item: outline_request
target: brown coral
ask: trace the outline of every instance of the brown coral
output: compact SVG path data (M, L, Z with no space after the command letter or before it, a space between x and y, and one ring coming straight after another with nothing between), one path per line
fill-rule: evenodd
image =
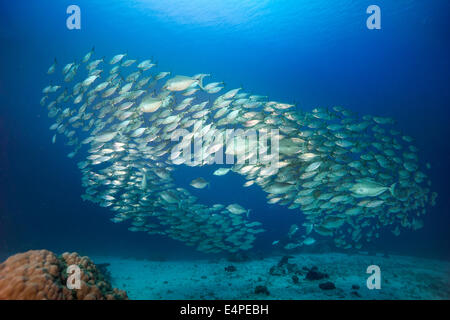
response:
M124 290L113 289L102 273L97 268L95 264L87 257L80 256L76 253L65 253L59 257L47 250L32 250L27 252L14 255L10 257L0 265L0 300L10 299L11 300L39 300L43 299L56 300L69 300L128 299ZM81 272L81 289L68 289L66 285L68 276L66 268L70 265L79 265Z

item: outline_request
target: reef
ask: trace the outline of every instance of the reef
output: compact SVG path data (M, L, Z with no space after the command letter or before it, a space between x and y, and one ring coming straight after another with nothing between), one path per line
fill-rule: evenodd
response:
M30 251L14 255L10 257L0 265L0 300L121 300L128 299L126 292L112 287L101 271L88 257L82 256L75 252L71 253L63 253L60 257L47 250L30 250ZM80 269L80 289L69 289L66 284L69 277L68 268L71 265L77 265Z

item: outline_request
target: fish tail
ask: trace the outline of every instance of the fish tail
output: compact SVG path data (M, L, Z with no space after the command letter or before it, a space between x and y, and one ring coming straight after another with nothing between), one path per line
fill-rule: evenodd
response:
M198 79L198 83L199 87L203 90L205 90L203 86L203 78L207 76L209 76L209 74L204 74L200 75Z
M391 191L392 196L396 197L395 194L395 188L397 183L393 183L389 188L390 193Z

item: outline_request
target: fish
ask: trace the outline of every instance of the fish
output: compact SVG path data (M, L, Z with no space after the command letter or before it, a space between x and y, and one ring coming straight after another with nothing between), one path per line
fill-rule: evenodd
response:
M167 236L207 253L237 252L251 249L258 234L265 231L257 220L258 212L249 220L250 209L236 203L207 205L188 190L176 184L173 173L180 166L198 167L212 165L219 154L236 159L229 167L217 167L212 174L216 176L226 175L231 171L244 178L243 187L260 188L266 195L266 202L274 207L283 206L297 213L305 231L294 223L291 227L291 241L283 246L288 250L310 245L323 238L331 238L336 246L343 249L359 248L377 238L383 227L399 235L404 228L414 230L424 227L422 217L430 207L435 205L439 195L431 190L431 180L425 172L432 166L427 161L423 168L419 149L413 137L395 127L396 122L393 118L359 114L340 106L303 109L295 104L269 100L268 96L245 92L243 88L229 88L221 81L206 83L208 74L184 76L158 70L159 66L150 59L137 60L127 53L115 54L109 59L97 57L93 47L83 58L75 58L64 66L61 74L56 73L56 59L47 72L51 79L42 89L41 108L51 119L52 143L56 143L56 137L70 149L69 158L77 162L83 189L82 199L108 209L113 223L130 222L129 231ZM278 152L266 143L248 138L257 130L278 132L268 140L278 141ZM204 177L191 180L191 186L200 190L210 185ZM183 154L197 138L203 140L193 154ZM226 134L228 129L240 130L241 134L231 137ZM86 68L79 68L78 60L86 64ZM266 160L273 160L273 165L267 165Z
M75 66L75 62L71 62L71 63L66 64L63 69L62 72L64 75L68 73L72 68L73 67Z
M113 57L110 61L109 64L113 65L119 62L125 57L127 56L126 52L125 54L118 54Z
M200 75L191 77L178 75L166 81L165 86L164 84L163 89L167 90L172 92L183 91L195 85L197 85L201 88L203 89L202 81L204 77L209 75L202 74Z
M127 60L123 62L122 62L121 66L124 67L128 67L135 63L138 60L131 59L129 59Z
M288 232L288 237L291 238L292 238L295 233L296 235L296 233L299 229L299 227L295 224L291 225L291 226Z
M53 74L55 72L57 64L57 61L55 57L54 62L49 68L47 71L47 74Z
M95 47L91 47L93 48L83 57L82 62L82 63L86 63L91 57L93 54L95 50Z
M303 244L308 246L313 244L317 241L314 238L309 237L305 238L302 242L302 244Z
M145 60L141 62L137 65L137 68L142 70L145 71L149 69L155 65L153 64L152 64L150 59L146 60Z
M209 181L208 183L204 178L203 180L202 176L191 181L190 185L195 188L200 189L202 189L209 185Z
M97 75L92 75L87 78L82 82L82 86L85 87L89 86L98 78L100 77Z
M394 196L394 192L396 184L397 183L393 183L390 187L383 186L383 185L373 181L369 180L363 180L361 181L356 183L352 185L350 189L349 189L355 197L375 197L383 193L388 190L389 190L392 195Z
M94 137L94 141L97 142L108 142L112 140L117 134L117 132L108 132Z
M227 174L231 169L232 168L220 168L216 170L215 170L213 174L217 176L222 176Z
M153 97L151 95L147 95L142 101L139 106L140 110L145 113L151 113L156 111L161 107L163 103L163 98Z
M247 213L248 216L249 210L244 209L242 206L236 203L235 203L227 206L226 209L231 213L236 215L240 215L244 213Z

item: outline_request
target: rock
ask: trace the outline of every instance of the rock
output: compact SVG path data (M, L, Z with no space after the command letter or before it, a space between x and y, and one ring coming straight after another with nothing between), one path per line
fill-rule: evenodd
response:
M228 272L235 272L237 270L235 266L231 265L226 267L225 266L225 271Z
M282 257L278 263L278 267L282 267L283 265L288 264L288 260L291 258L293 258L293 256L287 255L286 255Z
M269 271L270 275L277 276L285 275L286 273L286 272L285 268L277 266L272 266Z
M255 287L255 294L261 294L270 295L270 294L267 287L263 285L259 285Z
M356 291L352 291L351 294L357 297L361 297L361 295Z
M352 289L355 290L359 290L360 288L360 286L358 285L354 285L356 284L352 285Z
M319 284L319 288L323 290L332 290L337 288L335 286L334 283L330 282L327 282Z
M329 275L325 273L320 272L316 266L313 266L308 272L305 278L305 279L310 280L319 280L324 279L329 277Z
M279 276L293 273L296 274L302 274L302 272L300 268L297 264L293 263L289 263L288 260L294 256L290 256L286 255L281 258L277 265L271 267L269 271L270 274L275 276Z
M286 268L288 273L300 274L301 276L302 272L300 268L297 264L291 263L289 263L285 265Z
M294 275L293 274L292 279L294 284L298 284L299 282L299 280L298 276Z

